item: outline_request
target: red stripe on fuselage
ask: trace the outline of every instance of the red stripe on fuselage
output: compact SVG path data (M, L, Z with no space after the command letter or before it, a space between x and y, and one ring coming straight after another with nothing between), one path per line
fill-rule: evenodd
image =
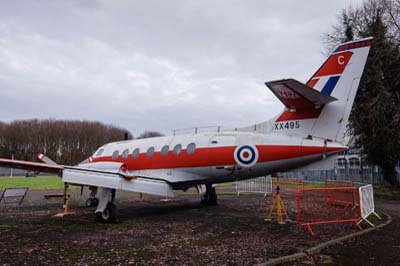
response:
M117 160L113 161L111 156L93 158L93 162L122 162L127 164L129 170L169 169L176 168L206 167L210 166L229 165L235 165L234 154L235 147L216 147L212 148L197 148L194 154L190 155L184 149L179 155L175 155L170 150L167 156L162 156L160 152L155 152L151 158L147 157L146 153L141 153L138 158L134 159L129 155L127 159L123 159L120 155ZM325 147L312 147L273 145L261 145L256 146L259 154L258 163L294 158L297 157L323 153ZM338 147L334 147L330 148L327 148L327 152L339 151L345 149Z

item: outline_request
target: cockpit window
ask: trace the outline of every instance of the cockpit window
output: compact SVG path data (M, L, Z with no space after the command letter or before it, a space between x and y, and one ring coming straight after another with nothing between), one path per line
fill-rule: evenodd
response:
M104 151L104 149L102 148L100 148L95 155L95 157L100 157Z

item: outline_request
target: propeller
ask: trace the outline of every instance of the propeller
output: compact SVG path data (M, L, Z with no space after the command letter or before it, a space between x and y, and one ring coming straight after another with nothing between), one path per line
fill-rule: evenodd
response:
M59 165L51 159L45 155L41 153L38 153L37 155L38 159L39 159L45 163L52 165Z

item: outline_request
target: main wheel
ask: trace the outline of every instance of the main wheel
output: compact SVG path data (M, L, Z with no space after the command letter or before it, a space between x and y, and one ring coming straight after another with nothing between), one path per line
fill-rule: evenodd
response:
M216 206L218 205L217 196L215 189L215 188L210 185L206 185L206 192L201 198L201 204L205 206Z
M206 194L202 196L201 199L201 204L205 206L208 206L209 204L209 195Z
M113 223L117 222L117 211L116 207L112 202L108 202L107 206L106 207L103 212L96 212L95 215L95 219L97 222L108 223Z

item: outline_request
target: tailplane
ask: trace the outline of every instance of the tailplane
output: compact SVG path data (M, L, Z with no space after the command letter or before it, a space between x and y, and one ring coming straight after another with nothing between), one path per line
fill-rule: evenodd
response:
M273 130L290 135L299 135L319 138L339 142L343 142L345 130L359 84L365 65L372 42L372 37L360 40L350 42L339 45L306 84L290 79L268 82L266 84L285 106L285 110L274 120Z

